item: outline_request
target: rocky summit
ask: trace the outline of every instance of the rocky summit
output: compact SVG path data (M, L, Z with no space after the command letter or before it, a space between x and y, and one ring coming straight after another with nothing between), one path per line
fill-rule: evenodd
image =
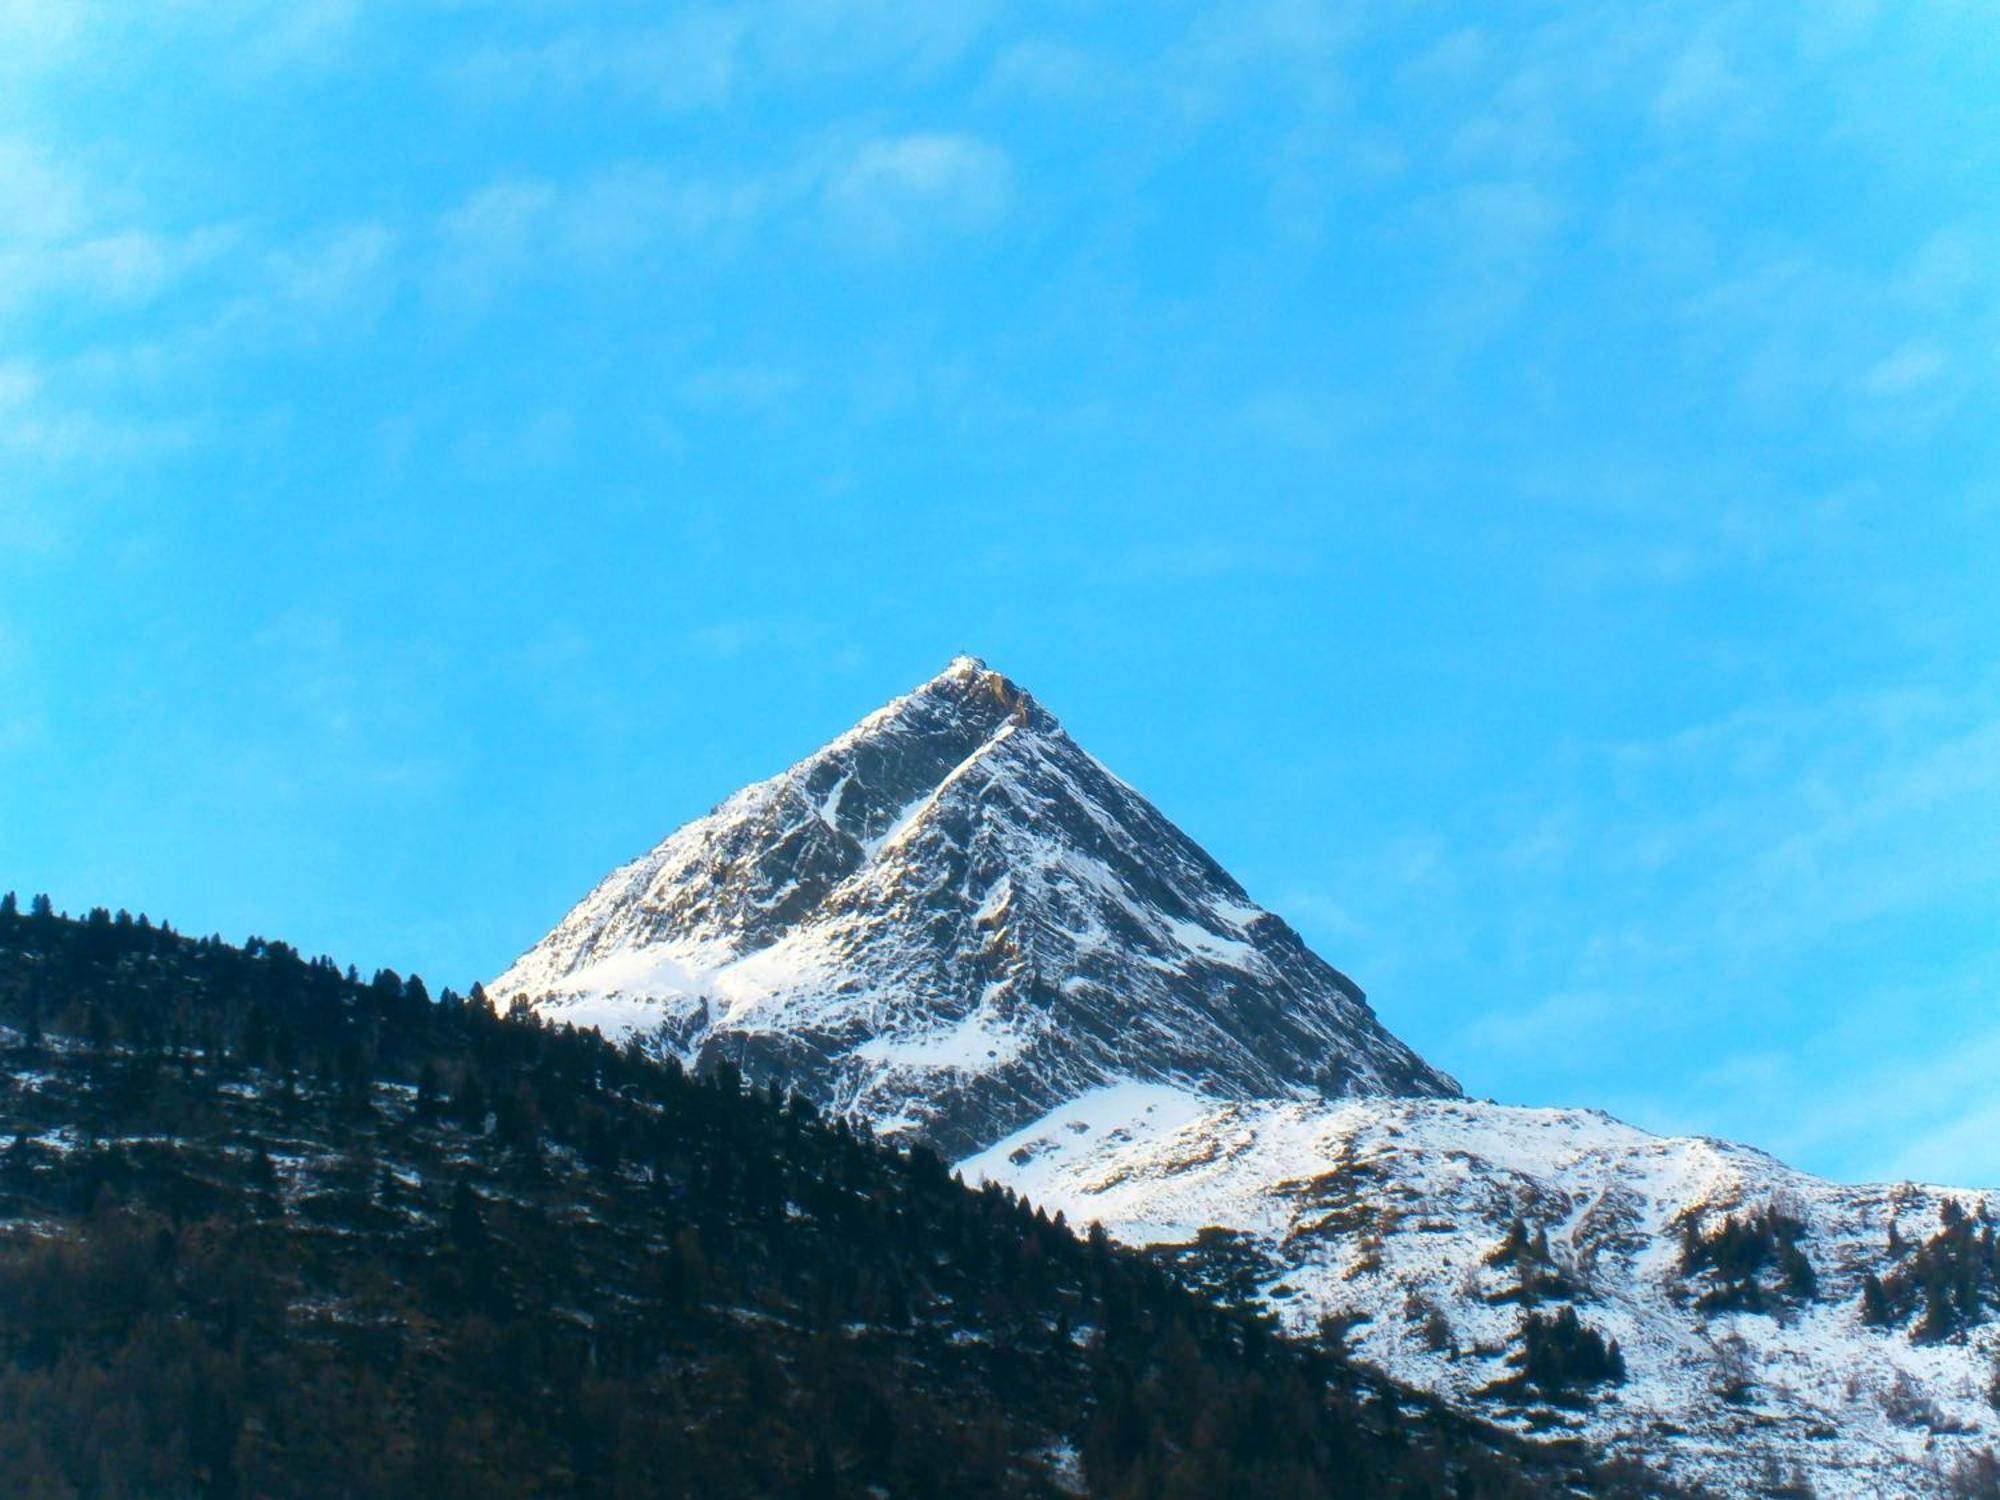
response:
M523 1000L549 1019L592 1026L698 1067L727 1057L753 1078L775 1080L884 1133L923 1138L951 1156L972 1153L1094 1088L1161 1083L1222 1100L1457 1094L1457 1087L1381 1026L1357 985L1318 956L1144 798L1079 746L1035 698L976 658L964 657L780 775L748 787L607 878L489 988L497 1003Z

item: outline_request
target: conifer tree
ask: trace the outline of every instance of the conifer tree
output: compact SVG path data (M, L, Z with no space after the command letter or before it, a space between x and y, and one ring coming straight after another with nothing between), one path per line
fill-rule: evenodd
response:
M449 1211L448 1230L451 1243L462 1251L475 1251L482 1247L486 1238L486 1228L477 1193L473 1190L467 1177L462 1174L455 1181Z
M1874 1327L1887 1327L1893 1320L1883 1283L1872 1270L1864 1278L1861 1299L1861 1319L1864 1325Z

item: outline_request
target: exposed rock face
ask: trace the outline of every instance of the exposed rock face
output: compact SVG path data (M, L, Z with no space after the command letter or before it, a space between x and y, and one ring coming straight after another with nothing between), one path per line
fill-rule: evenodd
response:
M1032 697L973 658L963 658L781 775L746 789L609 878L489 988L500 1003L523 996L539 1010L701 1062L728 1056L755 1078L773 1078L887 1132L916 1132L952 1156L975 1151L1082 1092L1127 1078L1192 1087L1221 1100L1458 1092L1380 1025L1357 986L1321 959L1149 803L1080 748Z

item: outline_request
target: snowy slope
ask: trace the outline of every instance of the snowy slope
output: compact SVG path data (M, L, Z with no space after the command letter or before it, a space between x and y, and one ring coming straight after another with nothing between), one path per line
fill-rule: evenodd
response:
M1761 1493L1800 1474L1823 1496L1940 1494L1940 1473L2000 1438L2000 1420L1989 1400L2000 1330L1986 1325L1946 1342L1918 1343L1910 1320L1865 1327L1860 1313L1863 1275L1892 1276L1938 1228L1946 1199L1976 1220L2000 1209L2000 1197L1927 1188L1837 1186L1800 1174L1758 1151L1711 1140L1657 1138L1595 1112L1514 1108L1449 1098L1217 1104L1184 1091L1126 1082L1084 1096L963 1163L968 1180L997 1179L1080 1225L1096 1220L1130 1244L1185 1243L1207 1225L1246 1230L1263 1258L1261 1293L1292 1328L1310 1333L1326 1315L1360 1315L1350 1337L1358 1355L1395 1378L1524 1429L1574 1434L1731 1495ZM1568 1289L1542 1305L1571 1304L1586 1324L1620 1343L1630 1377L1578 1412L1479 1394L1513 1372L1505 1362L1522 1318L1518 1269L1497 1253L1516 1218L1547 1235L1550 1260ZM1775 1298L1765 1313L1699 1307L1706 1280L1682 1267L1682 1226L1691 1215L1703 1231L1774 1206L1806 1227L1800 1245L1818 1275L1813 1297ZM1892 1221L1905 1249L1888 1249Z
M500 1004L523 996L548 1018L591 1025L698 1063L728 1056L755 1078L776 1078L888 1133L916 1131L953 1154L970 1151L1115 1077L1170 1082L1228 1100L1457 1091L1381 1027L1356 986L1323 961L1140 796L1082 750L1032 697L973 658L963 658L781 775L746 789L606 880L488 989Z

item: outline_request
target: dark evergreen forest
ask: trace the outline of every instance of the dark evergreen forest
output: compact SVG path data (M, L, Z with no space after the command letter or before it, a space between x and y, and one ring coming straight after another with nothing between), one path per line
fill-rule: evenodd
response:
M722 1068L699 1079L603 1041L385 972L366 980L276 942L193 940L123 912L74 920L6 898L0 917L0 1493L18 1497L461 1496L1429 1496L1661 1493L1647 1478L1586 1469L1577 1454L1525 1446L1352 1368L1337 1347L1290 1342L1257 1312L1192 1292L1163 1264L1073 1230L1002 1190L966 1188L927 1150L893 1150Z

